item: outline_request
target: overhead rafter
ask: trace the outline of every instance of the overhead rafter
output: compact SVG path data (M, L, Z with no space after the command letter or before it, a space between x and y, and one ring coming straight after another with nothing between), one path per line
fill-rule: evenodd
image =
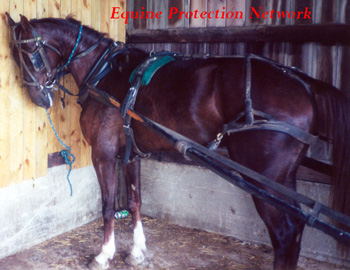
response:
M181 28L159 29L147 29L127 30L127 35L126 39L127 43L178 43L215 42L293 42L297 43L316 42L330 44L334 44L338 43L350 45L350 24L307 24L305 25L264 25L237 27L218 27L196 28Z

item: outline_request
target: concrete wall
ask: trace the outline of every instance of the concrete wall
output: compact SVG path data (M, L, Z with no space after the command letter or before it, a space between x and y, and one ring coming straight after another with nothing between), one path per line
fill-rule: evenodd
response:
M142 213L153 217L165 219L183 226L200 229L234 237L246 241L271 245L266 227L257 214L250 195L230 184L213 173L201 167L162 162L162 163L152 160L143 160L142 165L142 196L143 200ZM308 257L339 263L343 263L341 258L336 251L336 242L328 235L306 226L303 237L301 254ZM326 203L330 191L327 185L298 181L298 191L318 201ZM344 262L350 266L350 261Z
M234 237L254 243L271 244L265 226L258 216L252 201L250 195L221 179L216 175L201 167L164 162L160 163L153 160L143 160L141 173L142 181L142 196L143 200L142 213L153 217L166 219L182 226L200 229ZM70 190L66 178L67 171L65 166L50 168L46 177L31 180L0 189L0 259L97 219L101 216L101 205L100 190L93 167L89 167L73 170L70 177L73 187L73 197L70 196ZM341 259L336 252L336 243L332 238L316 230L307 227L304 233L302 244L302 255L313 258L339 263ZM321 202L327 202L329 190L327 185L310 183L299 181L297 190ZM344 262L350 266L350 261Z
M49 168L47 176L13 185L0 189L0 259L10 255L63 233L76 228L94 220L101 216L101 202L100 189L96 177L95 172L92 166L79 169L73 170L70 177L73 188L73 197L70 196L70 189L66 179L67 171L65 166Z

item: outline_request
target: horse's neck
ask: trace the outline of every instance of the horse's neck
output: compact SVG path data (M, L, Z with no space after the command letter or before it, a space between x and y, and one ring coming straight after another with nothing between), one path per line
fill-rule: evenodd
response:
M100 57L107 48L112 41L108 39L102 40L98 47L88 54L84 56L81 59L74 61L73 60L69 66L70 71L75 81L79 88L81 87L84 81L84 79L88 74ZM98 39L95 39L97 40L90 43L84 43L84 46L80 47L78 52L74 55L77 55L82 52L83 52L89 48L94 45L94 43L98 41Z

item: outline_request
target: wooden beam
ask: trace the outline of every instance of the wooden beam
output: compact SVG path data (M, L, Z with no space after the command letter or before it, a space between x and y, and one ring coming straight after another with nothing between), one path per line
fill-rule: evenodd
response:
M127 43L160 43L215 42L283 42L305 43L306 42L319 42L329 44L333 44L340 43L350 45L350 24L311 24L309 25L265 25L238 27L218 27L196 28L181 28L159 29L145 29L127 30L127 34L126 39Z

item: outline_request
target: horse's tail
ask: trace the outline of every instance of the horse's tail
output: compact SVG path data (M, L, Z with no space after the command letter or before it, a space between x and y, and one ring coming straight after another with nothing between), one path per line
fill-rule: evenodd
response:
M331 140L332 146L332 154L333 166L331 178L331 188L332 208L343 213L348 216L350 216L350 102L339 90L325 83L318 82L315 93L318 110L318 119L317 124L326 132L326 136ZM350 228L345 229L350 230Z

